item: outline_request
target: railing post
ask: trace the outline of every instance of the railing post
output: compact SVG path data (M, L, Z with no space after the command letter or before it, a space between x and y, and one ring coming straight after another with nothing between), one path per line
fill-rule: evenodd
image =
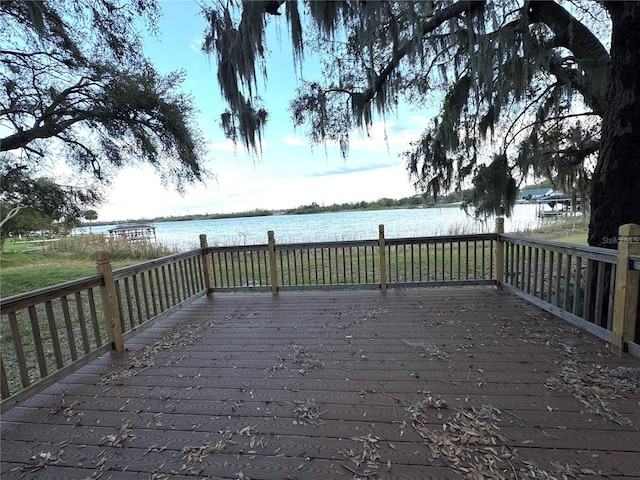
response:
M272 294L277 295L278 293L277 266L275 248L275 238L273 230L268 230L268 248L270 271L270 277Z
M504 234L504 217L497 217L495 220L495 232L497 235L495 243L495 261L494 270L495 278L498 288L500 285L500 283L504 281L504 243L500 237L501 234Z
M110 342L112 347L111 353L122 353L124 350L124 344L120 314L118 306L116 291L116 286L111 265L109 252L105 251L100 251L96 253L97 265L97 273L103 278L103 283L100 289L106 326Z
M201 247L203 251L202 256L203 274L208 298L213 296L213 287L211 275L211 271L206 251L208 247L207 237L206 234L201 234L199 237Z
M616 271L614 305L612 333L612 349L615 354L620 355L627 350L627 341L634 341L637 317L638 291L640 287L640 271L629 269L629 255L640 253L640 224L626 224L619 227L618 246L618 254Z
M384 232L384 225L380 223L379 228L379 246L380 268L380 288L382 293L387 293L387 281L386 258L386 250Z

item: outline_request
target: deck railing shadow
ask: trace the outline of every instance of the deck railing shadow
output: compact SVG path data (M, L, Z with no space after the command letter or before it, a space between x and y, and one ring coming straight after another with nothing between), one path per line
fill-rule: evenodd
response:
M611 342L614 351L639 356L638 297L640 270L640 225L621 226L618 250L598 249L503 234L503 219L496 219L496 233L387 239L382 224L375 240L278 244L271 230L264 245L208 247L206 235L199 237L202 248L112 271L108 252L97 252L97 275L0 300L0 329L2 349L0 359L2 411L7 410L106 352L122 353L127 338L161 318L204 295L212 296L223 291L267 291L275 294L289 290L314 289L379 289L433 286L495 285L519 296Z

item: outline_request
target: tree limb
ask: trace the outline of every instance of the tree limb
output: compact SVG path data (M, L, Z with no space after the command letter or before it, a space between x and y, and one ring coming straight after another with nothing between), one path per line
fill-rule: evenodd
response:
M14 207L10 210L8 212L4 219L0 220L0 231L4 225L10 220L18 214L20 210L21 210L25 207L23 205L19 205L15 207Z
M533 23L539 22L545 24L554 32L555 36L551 46L567 48L573 53L580 68L585 73L583 82L575 84L590 105L595 111L604 112L607 102L607 94L609 82L610 55L595 35L560 5L551 1L529 1L527 5L529 12L529 20Z
M37 139L48 138L52 137L66 130L66 129L79 122L92 118L90 112L79 113L78 116L67 121L54 124L49 123L44 126L40 127L35 126L26 130L21 130L15 133L0 139L0 151L8 151L20 148L26 148L28 144Z
M400 63L402 59L410 53L422 38L408 41L398 49L393 51L393 55L390 61L376 78L374 83L363 93L363 98L366 102L371 101L376 94L381 90L382 86L388 79ZM480 4L485 3L475 0L459 1L441 10L436 11L434 15L422 24L423 37L432 32L445 22Z

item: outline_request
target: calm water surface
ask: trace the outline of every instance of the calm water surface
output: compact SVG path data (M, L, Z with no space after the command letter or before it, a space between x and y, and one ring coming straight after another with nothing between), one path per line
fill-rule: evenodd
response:
M385 236L389 238L487 232L493 231L494 223L493 218L485 223L474 220L458 208L429 208L427 209L402 209L327 213L300 215L276 215L260 217L220 219L211 220L155 223L157 239L163 245L180 250L187 250L199 247L199 234L206 234L210 246L253 244L267 244L267 231L274 230L277 243L288 243L317 241L375 239L378 237L378 224L385 225ZM525 228L534 228L537 224L536 205L516 205L513 216L505 221L505 230L509 232ZM93 227L93 233L105 232L115 225ZM86 233L89 228L77 229L77 233Z

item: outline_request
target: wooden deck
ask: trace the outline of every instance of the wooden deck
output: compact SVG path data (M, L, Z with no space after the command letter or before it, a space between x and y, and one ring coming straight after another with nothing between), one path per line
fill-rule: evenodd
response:
M390 290L385 296L376 291L263 294L226 294L200 299L128 341L128 351L120 357L107 355L3 415L1 428L2 478L103 479L436 479L481 478L508 478L640 478L640 360L612 356L602 341L506 293L484 288Z

